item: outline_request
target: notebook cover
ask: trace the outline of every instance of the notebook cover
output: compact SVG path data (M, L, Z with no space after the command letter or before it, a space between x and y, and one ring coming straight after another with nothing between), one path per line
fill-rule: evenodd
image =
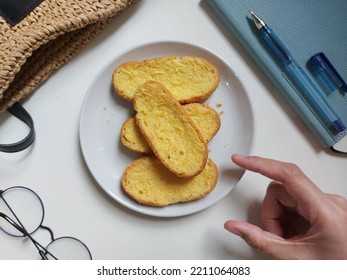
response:
M282 67L275 56L264 42L250 17L250 11L254 12L269 25L283 42L303 69L319 88L321 87L309 70L307 62L312 55L319 52L324 52L343 78L347 80L347 1L340 0L332 1L291 0L293 1L265 0L206 0L221 20L238 39L250 55L259 65L274 84L278 87L279 91L324 146L330 147L347 134L347 130L337 134L324 125L316 114L304 100L299 92L285 79ZM336 91L330 94L324 94L327 100L347 126L347 94Z

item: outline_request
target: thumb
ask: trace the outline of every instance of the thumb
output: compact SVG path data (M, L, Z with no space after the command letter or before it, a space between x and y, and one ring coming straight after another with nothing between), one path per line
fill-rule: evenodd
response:
M241 237L247 244L253 248L270 255L278 259L293 259L298 258L293 250L292 243L275 234L263 230L257 226L246 222L238 221L228 221L224 224L224 228L232 233Z

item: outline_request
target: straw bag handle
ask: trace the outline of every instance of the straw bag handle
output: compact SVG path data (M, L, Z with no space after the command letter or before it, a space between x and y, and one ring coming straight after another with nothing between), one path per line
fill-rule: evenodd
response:
M30 129L30 130L27 136L23 139L17 142L9 144L0 144L0 150L1 152L12 153L21 151L29 147L33 142L35 138L35 134L34 123L30 115L24 108L21 104L17 102L12 105L7 111L11 113L14 116L26 124Z

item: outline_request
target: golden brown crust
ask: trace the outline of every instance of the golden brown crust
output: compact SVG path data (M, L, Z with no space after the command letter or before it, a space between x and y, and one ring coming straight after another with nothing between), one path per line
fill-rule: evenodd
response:
M172 204L192 201L200 199L212 191L216 186L218 178L218 171L214 162L210 158L208 161L203 171L198 175L191 178L185 178L179 177L171 172L154 156L147 156L134 161L129 164L125 170L122 177L122 186L125 192L133 199L141 204L158 207L166 206Z
M157 82L153 81L149 81L139 87L135 94L134 101L134 107L136 111L136 121L144 137L154 153L166 167L178 176L187 177L195 176L202 171L206 163L208 153L207 146L200 132L181 105L164 86Z
M218 86L220 79L219 73L216 67L204 59L198 57L188 56L167 56L141 61L132 61L124 63L114 70L112 79L115 90L121 97L131 102L137 87L149 80L157 81L163 84L181 104L188 103L199 102L208 98Z

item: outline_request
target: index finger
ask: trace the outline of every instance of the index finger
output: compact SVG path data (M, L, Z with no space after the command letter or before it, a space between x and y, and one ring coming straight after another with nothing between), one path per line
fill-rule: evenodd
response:
M323 193L302 171L298 166L292 163L288 163L270 159L254 156L249 156L233 155L232 158L233 162L245 169L258 173L276 181L281 182L291 196L301 203L305 204L310 207L312 206L317 207L317 203L320 203Z

